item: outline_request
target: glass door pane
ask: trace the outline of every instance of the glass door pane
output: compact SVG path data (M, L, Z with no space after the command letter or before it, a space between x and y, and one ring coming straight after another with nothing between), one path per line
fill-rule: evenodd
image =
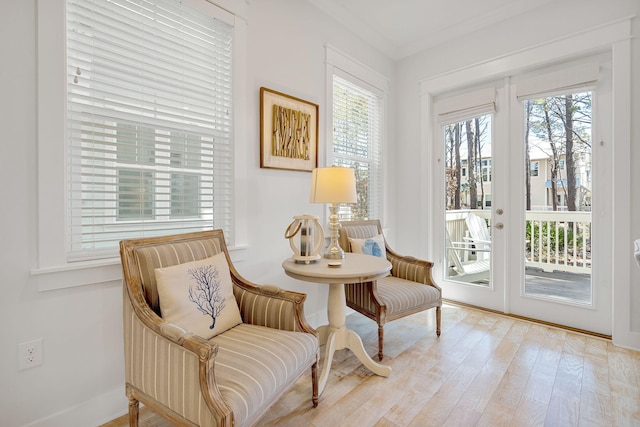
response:
M592 92L584 92L528 100L524 101L526 166L525 277L524 295L582 305L592 305L591 260L591 222L592 178L591 154Z
M446 200L445 225L445 248L446 258L445 279L487 287L491 285L491 195L492 168L491 137L492 115L489 114L450 124L444 125L445 157L445 194Z

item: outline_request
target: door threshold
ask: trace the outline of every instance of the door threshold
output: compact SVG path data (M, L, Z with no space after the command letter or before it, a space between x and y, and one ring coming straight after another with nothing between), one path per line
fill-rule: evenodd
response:
M525 321L572 332L603 339L611 341L611 335L603 334L572 327L544 321L527 317L503 312L474 305L447 299L442 300L448 304L449 304L478 310L513 318Z

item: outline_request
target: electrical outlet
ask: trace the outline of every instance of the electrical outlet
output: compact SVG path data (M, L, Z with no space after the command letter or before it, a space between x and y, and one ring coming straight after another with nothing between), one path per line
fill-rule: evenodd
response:
M18 369L23 370L38 366L43 364L43 349L42 338L40 338L35 340L19 344L18 349Z

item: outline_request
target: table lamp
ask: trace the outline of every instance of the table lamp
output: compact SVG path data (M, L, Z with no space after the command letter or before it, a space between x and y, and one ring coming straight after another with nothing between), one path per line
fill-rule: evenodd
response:
M314 168L312 172L311 194L310 199L310 203L329 203L330 214L328 227L330 234L330 243L324 254L324 258L336 260L345 258L344 252L338 243L338 235L340 227L338 215L338 204L343 203L356 203L357 199L355 173L353 168L335 167Z

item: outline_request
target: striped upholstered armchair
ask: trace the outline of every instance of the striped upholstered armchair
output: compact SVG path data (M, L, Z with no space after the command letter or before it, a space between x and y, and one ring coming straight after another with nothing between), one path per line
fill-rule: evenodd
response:
M366 220L362 221L342 221L340 230L339 243L345 252L363 252L386 257L392 265L391 275L373 282L357 283L345 285L346 305L378 323L378 358L382 361L384 342L384 326L386 322L436 307L436 334L440 337L442 296L441 290L434 282L431 275L432 263L407 256L402 256L393 251L387 244L382 232L382 228L379 220Z
M124 325L126 392L129 399L129 424L137 427L139 401L174 424L194 426L252 426L280 396L308 369L312 376L312 404L316 407L318 398L317 380L318 342L316 332L305 321L303 311L304 294L289 292L273 286L258 286L243 279L231 263L222 231L216 230L179 235L122 241L120 245L124 277ZM223 252L229 267L233 291L242 322L209 339L205 339L173 323L169 323L161 316L156 269L207 259Z

